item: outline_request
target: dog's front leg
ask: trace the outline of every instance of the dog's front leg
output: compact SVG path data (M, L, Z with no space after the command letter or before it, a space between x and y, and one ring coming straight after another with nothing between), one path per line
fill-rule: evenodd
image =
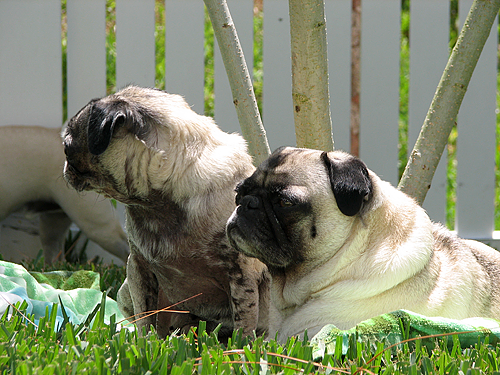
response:
M238 258L238 262L241 272L235 272L230 275L231 305L232 305L234 324L234 329L241 329L244 336L252 335L255 330L259 335L267 330L268 320L269 296L269 278L266 266L256 259L247 257L240 253Z
M170 334L172 330L171 325L172 317L172 313L168 311L164 311L157 314L156 325L156 329L159 337L164 338L169 334ZM157 309L160 310L171 305L171 303L160 286L158 289L158 300Z
M131 253L127 262L127 279L130 295L132 301L136 324L140 334L145 326L146 332L150 330L152 324L156 329L156 314L148 315L157 310L158 304L158 283L155 275L151 270L151 265L139 252L135 246L131 241Z
M126 278L119 290L117 296L117 302L120 310L125 317L127 319L132 322L140 318L141 316L135 317L134 305L130 291L128 278ZM154 316L156 316L156 322L155 326L158 336L164 338L171 332L171 318L172 314L168 312L160 312ZM159 287L158 302L157 310L160 310L165 307L171 305L163 291ZM138 325L143 324L138 321ZM145 327L149 329L149 326Z

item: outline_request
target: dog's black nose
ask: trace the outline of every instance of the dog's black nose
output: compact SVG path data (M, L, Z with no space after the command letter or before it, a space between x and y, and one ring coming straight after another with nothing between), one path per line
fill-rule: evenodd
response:
M241 199L240 204L243 207L247 209L258 209L260 206L260 200L258 197L250 195L246 195L248 196L245 196Z

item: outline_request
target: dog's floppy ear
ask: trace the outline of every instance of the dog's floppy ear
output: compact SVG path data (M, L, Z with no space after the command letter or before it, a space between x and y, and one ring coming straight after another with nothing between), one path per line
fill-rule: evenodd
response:
M324 151L322 158L326 166L333 192L338 206L341 212L347 216L354 216L360 211L364 203L371 197L373 190L372 182L370 178L366 165L359 159L354 157L349 157L345 159L337 160L331 159L328 154Z
M106 150L110 143L114 129L125 122L126 116L123 106L118 103L110 105L108 104L102 104L99 102L95 102L91 108L88 125L88 147L91 154L96 155L100 155Z
M106 150L110 143L114 132L121 126L125 126L127 131L137 136L137 138L146 142L147 137L151 130L151 127L147 126L148 122L155 122L154 117L146 108L142 108L120 99L105 102L99 101L94 102L91 107L88 126L88 145L90 153L94 155L100 155Z

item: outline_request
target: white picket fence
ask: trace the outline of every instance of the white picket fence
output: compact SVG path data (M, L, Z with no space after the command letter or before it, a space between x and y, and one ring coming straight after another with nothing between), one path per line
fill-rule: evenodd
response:
M0 0L0 125L37 125L60 128L62 116L62 95L61 0ZM360 155L370 168L387 180L397 184L401 0L362 0L360 128ZM495 24L472 79L458 118L456 229L460 236L489 240L494 237L495 151L496 146L497 28ZM409 133L410 151L417 136L448 57L450 0L411 0L410 50ZM105 0L67 0L67 100L69 117L75 113L92 98L106 95ZM263 79L263 120L272 150L281 145L295 145L291 91L290 39L287 0L264 0ZM165 0L166 63L165 76L166 91L182 94L198 113L204 110L204 5L202 0ZM118 89L130 83L147 86L155 86L155 0L116 0L116 80ZM326 0L326 5L331 107L336 148L349 150L350 97L350 52L351 0ZM225 131L240 131L221 57L216 46L215 61L215 119ZM251 71L253 58L253 0L227 0ZM434 220L445 222L446 165L441 162L424 206ZM459 0L459 16L462 24L473 0Z

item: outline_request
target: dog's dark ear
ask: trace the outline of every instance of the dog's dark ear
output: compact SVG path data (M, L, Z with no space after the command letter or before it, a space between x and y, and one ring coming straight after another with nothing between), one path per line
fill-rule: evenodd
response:
M334 160L330 158L328 154L324 151L322 158L326 166L333 192L338 206L341 212L347 216L353 216L359 213L364 203L371 198L373 191L372 183L366 165L359 159L355 157L350 157L340 160Z
M125 122L126 118L126 114L122 107L124 105L106 105L96 102L92 105L88 125L88 147L91 154L96 155L100 155L106 150L110 143L114 130Z

